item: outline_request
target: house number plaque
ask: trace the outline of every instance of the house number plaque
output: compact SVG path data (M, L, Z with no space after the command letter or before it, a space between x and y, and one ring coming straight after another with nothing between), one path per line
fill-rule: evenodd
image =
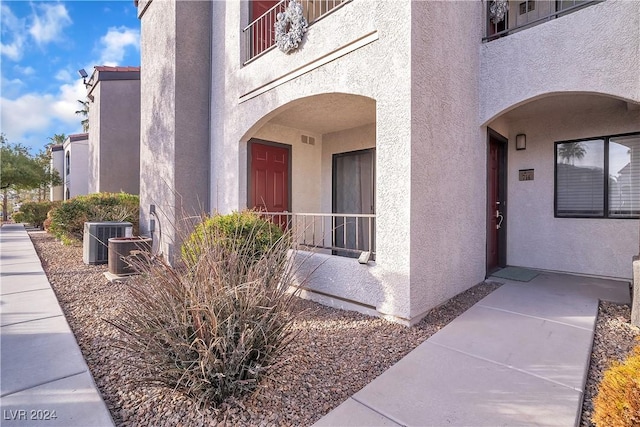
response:
M519 170L519 181L533 181L534 179L534 169L526 169L522 170Z

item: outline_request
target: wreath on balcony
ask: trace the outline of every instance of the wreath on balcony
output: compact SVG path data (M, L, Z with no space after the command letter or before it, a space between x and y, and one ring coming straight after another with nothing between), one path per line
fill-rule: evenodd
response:
M303 6L295 0L291 0L284 12L277 13L277 20L274 25L275 29L275 41L276 45L282 52L287 53L294 49L297 49L307 29L308 24L303 15Z
M489 11L490 13L490 19L492 23L496 24L504 20L506 14L508 10L508 0L493 0L490 5Z

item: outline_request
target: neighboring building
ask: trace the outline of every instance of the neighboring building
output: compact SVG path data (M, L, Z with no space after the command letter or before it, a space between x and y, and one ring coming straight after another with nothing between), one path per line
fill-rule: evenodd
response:
M50 171L57 171L61 179L64 180L64 154L64 148L62 144L57 144L49 147L50 163ZM56 186L51 186L49 193L49 201L57 201L64 200L64 182L63 180L63 184Z
M485 279L488 274L505 265L629 279L638 248L640 203L640 1L471 1L302 0L302 5L311 23L298 49L286 54L274 46L273 23L289 1L195 2L140 0L137 8L141 23L141 228L149 232L151 204L161 213L162 235L158 247L171 259L178 249L169 223L177 224L182 212L222 212L255 207L277 212L297 224L301 243L323 248L299 270L308 297L413 324L444 301ZM508 3L509 10L501 20L495 10ZM363 263L343 255L360 256Z
M87 83L87 96L89 103L89 192L125 192L133 194L139 194L140 160L140 67L118 67L96 66Z
M69 135L63 145L63 170L61 177L63 180L63 187L64 201L77 196L88 194L89 164L89 145L87 133Z

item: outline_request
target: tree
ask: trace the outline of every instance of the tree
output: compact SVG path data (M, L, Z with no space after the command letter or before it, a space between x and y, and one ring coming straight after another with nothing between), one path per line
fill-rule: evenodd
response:
M58 186L61 181L59 175L51 173L48 158L45 167L43 158L39 159L31 155L26 147L20 144L13 144L9 143L4 135L0 135L0 189L3 193L3 221L7 221L8 207L8 193L10 189L16 191L23 190L40 189L43 185L49 185L52 181L57 183Z
M47 138L51 141L47 146L54 145L62 145L68 137L63 133L61 134L55 134L51 137ZM76 111L77 115L78 111Z
M89 131L89 121L88 117L89 109L89 103L88 101L76 100L81 104L82 108L79 110L75 111L75 114L84 117L84 118L81 122L81 124L85 133Z
M34 159L38 166L39 185L38 188L38 200L43 201L46 197L47 190L51 187L63 184L63 182L58 171L51 167L51 152L45 148L37 153Z
M579 160L585 156L587 149L583 144L579 142L573 143L566 143L560 144L558 151L559 157L563 159L563 163L570 163L572 166L577 158Z

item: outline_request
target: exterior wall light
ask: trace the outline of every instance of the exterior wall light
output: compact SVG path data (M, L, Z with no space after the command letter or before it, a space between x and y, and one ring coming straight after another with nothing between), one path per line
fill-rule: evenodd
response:
M86 79L88 76L87 71L86 73L85 69L82 69L78 70L78 73L83 80L83 84L86 86L88 86Z
M526 148L526 135L524 134L518 134L516 137L516 150L525 150Z

